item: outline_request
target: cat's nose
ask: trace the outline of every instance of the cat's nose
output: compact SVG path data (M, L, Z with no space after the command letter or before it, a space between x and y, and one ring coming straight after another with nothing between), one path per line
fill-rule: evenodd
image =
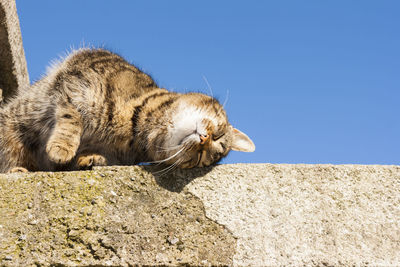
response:
M206 134L200 134L200 144L203 145L207 142L210 137L210 135Z

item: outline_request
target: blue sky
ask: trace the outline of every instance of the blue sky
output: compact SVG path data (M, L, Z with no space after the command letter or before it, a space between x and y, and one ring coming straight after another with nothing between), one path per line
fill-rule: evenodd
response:
M267 163L394 164L400 163L400 0L371 1L367 0L303 1L292 0L260 1L104 1L100 0L38 1L17 0L17 7L31 82L39 79L52 59L73 47L88 45L102 46L117 52L150 74L160 86L180 92L193 91L210 92L203 77L210 83L214 95L224 102L228 94L226 107L231 123L251 137L256 145L256 151L252 153L231 152L223 163L252 162Z

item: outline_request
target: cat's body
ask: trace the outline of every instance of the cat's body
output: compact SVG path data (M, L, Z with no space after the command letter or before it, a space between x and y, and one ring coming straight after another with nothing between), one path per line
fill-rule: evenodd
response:
M120 165L135 164L141 162L160 162L181 167L207 166L217 161L228 153L230 149L249 151L254 150L254 145L246 136L229 125L223 107L214 99L201 93L178 94L159 88L151 78L117 55L103 49L83 49L74 52L63 61L51 69L45 77L27 89L19 91L18 96L4 104L0 110L0 172L6 172L21 167L30 171L47 170L70 170L86 168L95 165L116 164Z

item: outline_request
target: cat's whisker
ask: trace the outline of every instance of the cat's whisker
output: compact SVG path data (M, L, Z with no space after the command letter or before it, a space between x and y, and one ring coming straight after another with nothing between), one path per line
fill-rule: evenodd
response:
M173 164L167 167L160 171L158 172L163 172L162 176L170 171L172 171L178 167L184 160L183 158L178 158ZM193 148L193 147L195 144L188 143L190 144L184 144L182 148L184 150L181 150L178 152L187 151ZM177 155L179 153L176 153L176 157Z
M229 96L229 91L227 88L227 91L225 99L222 106L219 111L215 114L215 118L217 118L220 114L221 111L223 111L226 104L228 100ZM205 82L206 83L211 95L213 104L214 104L215 100L216 101L213 95L213 91L212 88L209 83L206 77L204 75L202 76ZM205 102L203 99L203 104L205 104Z
M213 94L212 88L209 83L206 77L204 76L206 75L202 75L203 79L205 82L210 92L210 94L212 98L213 99L214 99Z
M181 147L181 145L176 145L178 146L173 146L166 148L159 146L155 146L159 149L156 151L163 152L167 152L177 149Z
M177 161L176 161L171 165L170 165L163 169L159 171L154 172L154 174L164 175L176 169L178 166L183 160L181 159L177 159Z
M159 164L170 160L172 159L181 153L185 148L186 147L182 147L180 150L171 156L165 159L161 160L160 160L149 162L147 163L159 163Z
M229 89L227 89L227 91L225 99L222 106L219 109L215 115L214 118L217 118L220 114L220 113L224 111L226 105L229 98Z
M226 96L221 109L222 111L225 107L229 98L229 89L227 89Z

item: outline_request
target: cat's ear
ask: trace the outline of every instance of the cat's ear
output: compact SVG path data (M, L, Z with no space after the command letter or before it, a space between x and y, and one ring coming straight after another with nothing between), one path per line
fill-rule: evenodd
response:
M248 152L252 152L255 150L255 146L251 139L245 134L239 130L231 126L232 136L232 140L231 149L237 151Z

